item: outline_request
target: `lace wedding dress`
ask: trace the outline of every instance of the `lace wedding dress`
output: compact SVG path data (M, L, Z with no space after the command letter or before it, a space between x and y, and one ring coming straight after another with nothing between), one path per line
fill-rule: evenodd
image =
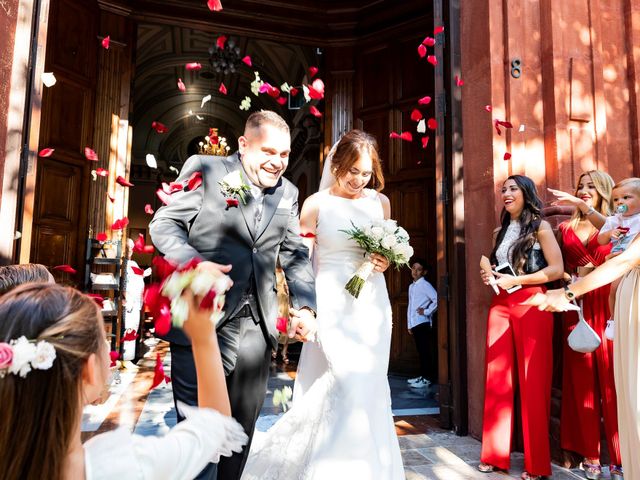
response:
M318 342L304 344L295 385L293 405L261 439L254 440L242 479L281 480L400 480L405 478L399 446L392 417L390 392L387 375L392 325L390 304L384 276L377 272L370 276L358 299L353 298L343 287L364 260L364 251L341 230L370 223L374 219L383 219L382 207L376 191L366 189L364 197L354 200L333 196L325 190L318 193L323 196L318 217L314 258L316 275Z

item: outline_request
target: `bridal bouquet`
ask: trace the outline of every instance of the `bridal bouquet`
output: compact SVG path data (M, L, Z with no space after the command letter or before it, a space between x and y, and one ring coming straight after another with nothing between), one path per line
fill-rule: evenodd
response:
M396 220L374 220L371 224L364 227L356 227L352 222L353 228L348 230L341 230L354 240L369 254L376 253L385 257L397 268L407 264L413 253L413 249L409 244L409 235L405 229L398 226ZM358 297L366 281L374 269L374 265L368 258L358 269L344 287L354 298Z
M211 321L215 323L222 317L226 291L231 287L232 283L229 277L216 269L203 269L198 267L199 259L194 259L181 267L161 257L155 257L153 260L158 276L162 279L161 283L151 284L146 290L144 296L144 302L152 313L154 318L156 333L163 335L169 331L171 325L181 328L188 317L189 309L189 303L182 295L188 288L194 296L202 297L200 308L212 310Z

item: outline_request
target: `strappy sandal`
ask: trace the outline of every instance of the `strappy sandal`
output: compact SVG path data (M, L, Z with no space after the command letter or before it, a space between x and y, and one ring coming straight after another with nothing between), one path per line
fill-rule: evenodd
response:
M521 480L541 480L542 478L542 476L536 475L532 475L525 471L521 474Z
M614 476L619 479L623 479L623 470L621 466L614 465L610 465L609 470L610 468L610 475L613 479Z
M592 480L600 480L602 473L602 469L600 464L593 463L589 462L585 459L582 463L582 467L584 472L587 479Z
M482 472L483 473L490 473L495 471L496 470L495 466L482 462L477 466L478 471Z

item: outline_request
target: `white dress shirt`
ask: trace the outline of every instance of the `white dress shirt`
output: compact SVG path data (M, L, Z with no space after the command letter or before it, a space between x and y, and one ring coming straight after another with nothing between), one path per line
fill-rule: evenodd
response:
M432 323L432 315L437 308L437 292L429 282L423 276L409 286L408 300L407 322L408 328L411 329L423 323L427 322ZM424 309L423 316L417 312L420 308Z

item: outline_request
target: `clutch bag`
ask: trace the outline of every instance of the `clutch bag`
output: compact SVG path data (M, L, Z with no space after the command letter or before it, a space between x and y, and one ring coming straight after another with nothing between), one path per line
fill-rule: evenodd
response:
M567 338L569 346L574 351L582 353L589 353L594 351L601 345L601 338L585 320L581 308L578 311L579 320L572 332L571 332Z

